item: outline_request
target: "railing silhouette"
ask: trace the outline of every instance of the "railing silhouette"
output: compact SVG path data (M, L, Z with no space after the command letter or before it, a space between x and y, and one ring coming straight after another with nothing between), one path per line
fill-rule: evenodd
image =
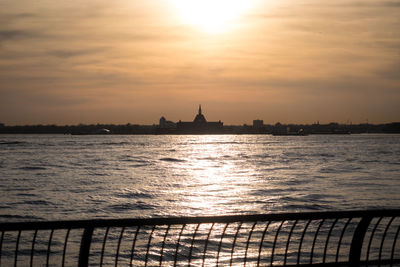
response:
M328 266L400 266L400 210L370 210L364 211L293 213L227 216L136 219L94 220L38 222L0 223L0 266L300 266L305 265Z

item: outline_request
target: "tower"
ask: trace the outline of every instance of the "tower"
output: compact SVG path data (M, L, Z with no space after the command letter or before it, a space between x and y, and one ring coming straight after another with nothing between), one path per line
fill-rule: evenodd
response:
M202 115L201 105L199 105L199 108L198 113L195 118L193 122L194 124L198 126L202 125L203 126L207 124L207 122L203 114Z

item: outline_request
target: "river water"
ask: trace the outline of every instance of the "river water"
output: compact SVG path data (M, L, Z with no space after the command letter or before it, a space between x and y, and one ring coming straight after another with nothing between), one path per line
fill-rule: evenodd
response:
M244 135L141 135L110 135L88 136L53 135L0 135L0 222L18 221L105 218L115 218L241 214L382 208L400 208L400 135L367 135L320 135L298 136Z

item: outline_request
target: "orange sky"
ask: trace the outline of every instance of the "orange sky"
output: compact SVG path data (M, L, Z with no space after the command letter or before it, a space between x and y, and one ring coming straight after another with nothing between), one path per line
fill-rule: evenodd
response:
M225 0L201 1L206 5L215 2L210 6L181 6L180 0L115 0L59 1L1 0L0 5L0 121L6 125L23 124L131 123L148 124L157 123L161 115L172 121L193 119L200 103L207 120L221 120L226 124L251 123L253 119L263 119L265 123L302 123L325 122L382 123L400 120L400 0L338 0L334 1L306 0L236 0L237 6Z

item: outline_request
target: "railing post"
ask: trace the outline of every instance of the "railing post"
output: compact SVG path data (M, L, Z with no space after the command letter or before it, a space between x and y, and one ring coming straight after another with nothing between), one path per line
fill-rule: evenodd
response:
M78 266L81 267L87 267L88 265L89 258L89 254L92 236L94 229L93 227L86 227L83 232L81 241L79 257L79 261Z
M350 266L360 266L361 254L362 247L364 238L369 225L372 219L373 218L369 216L367 217L362 217L360 222L358 224L353 236L351 246L350 248L349 261Z

